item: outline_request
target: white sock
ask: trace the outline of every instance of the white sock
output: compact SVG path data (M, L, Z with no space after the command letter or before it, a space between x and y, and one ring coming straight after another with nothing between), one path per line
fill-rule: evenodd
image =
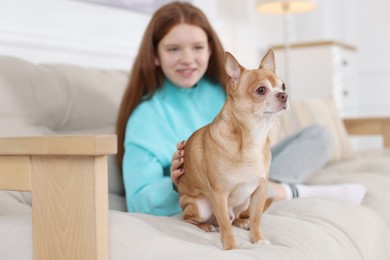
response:
M361 204L362 201L367 191L366 187L360 184L354 184L347 183L343 184L323 185L314 185L292 184L282 184L286 192L286 199L301 198L327 198L344 200L349 201L355 204Z
M281 183L280 183L281 185L284 189L286 197L286 200L289 200L294 198L292 191L292 189L290 185L289 184Z

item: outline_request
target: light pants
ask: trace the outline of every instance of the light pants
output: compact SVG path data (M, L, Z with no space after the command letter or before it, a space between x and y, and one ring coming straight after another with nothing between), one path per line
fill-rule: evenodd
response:
M271 148L272 158L269 179L276 182L289 183L295 184L302 183L309 179L312 175L323 167L331 158L334 147L334 143L331 135L327 128L321 125L313 125L303 129L300 131L285 138ZM269 196L272 196L273 192L271 187L269 184Z

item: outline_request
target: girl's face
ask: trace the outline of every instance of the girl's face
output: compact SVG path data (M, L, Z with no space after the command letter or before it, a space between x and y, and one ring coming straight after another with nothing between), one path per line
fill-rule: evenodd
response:
M173 83L179 87L186 88L191 88L199 81L206 72L211 52L209 46L207 36L204 30L197 26L186 24L178 24L171 29L161 40L158 44L157 48L158 56L156 59L156 65L160 66L165 76Z

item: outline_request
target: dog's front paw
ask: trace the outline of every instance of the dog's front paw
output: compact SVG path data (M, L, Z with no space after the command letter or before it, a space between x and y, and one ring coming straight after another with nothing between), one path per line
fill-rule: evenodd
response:
M225 241L222 237L221 240L221 241L223 245L223 249L226 250L233 250L238 248L236 244L235 240L232 236L231 238L225 238Z
M269 240L264 239L255 241L254 239L251 239L252 244L260 245L264 246L268 246L272 244L271 243Z
M224 244L223 247L224 250L232 250L237 249L237 247L235 243L231 243L227 244Z

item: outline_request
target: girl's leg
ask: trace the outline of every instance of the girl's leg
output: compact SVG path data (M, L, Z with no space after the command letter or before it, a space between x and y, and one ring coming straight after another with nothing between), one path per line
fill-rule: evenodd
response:
M312 125L284 139L271 149L272 155L272 160L270 170L270 180L286 183L302 183L308 179L317 171L323 167L331 158L334 145L332 137L328 130L323 125Z
M278 183L270 181L269 184L269 196L273 198L274 201L280 201L299 198L323 198L343 200L351 202L355 204L360 204L364 198L367 190L365 186L355 183L347 183L327 185L315 185L293 184Z
M366 188L360 184L352 184L348 183L328 185L310 185L298 184L304 182L325 165L331 157L333 148L333 140L326 128L320 125L315 125L306 128L299 132L286 138L272 148L272 160L270 169L269 196L278 201L299 198L329 198L349 201L356 204L360 204L366 193Z

